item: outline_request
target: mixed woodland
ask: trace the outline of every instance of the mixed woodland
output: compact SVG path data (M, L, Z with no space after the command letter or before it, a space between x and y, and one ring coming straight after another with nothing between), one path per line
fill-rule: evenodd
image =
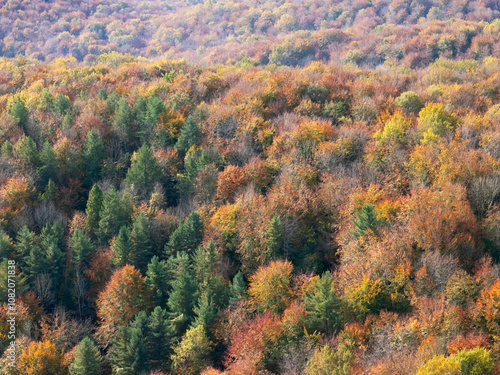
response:
M9 366L8 283L0 282L0 373L8 375L164 375L171 374L232 375L465 374L487 375L500 374L500 57L500 7L497 1L254 1L189 1L97 2L8 0L0 9L0 278L7 281L9 260L16 262L16 364Z

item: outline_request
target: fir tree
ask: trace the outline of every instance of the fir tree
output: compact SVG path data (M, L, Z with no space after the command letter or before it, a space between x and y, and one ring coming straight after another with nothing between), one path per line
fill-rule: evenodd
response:
M40 160L38 151L35 143L32 138L27 136L23 135L18 141L15 146L16 153L18 157L21 161L21 167L25 170L32 168L36 170L40 164Z
M78 344L73 361L70 366L69 371L70 375L102 375L101 366L101 357L99 352L90 338L86 337Z
M130 259L133 246L128 230L125 226L122 226L119 231L118 235L116 236L112 242L111 247L113 255L112 260L113 265L118 268L125 266L126 264L130 264Z
M26 126L28 118L28 111L23 101L19 99L15 100L9 111L10 115L18 120L20 126L23 128Z
M151 314L148 321L149 337L149 350L151 361L152 369L166 368L168 364L168 360L170 351L170 347L168 337L168 326L167 311L158 306L157 306Z
M103 200L103 194L101 190L97 184L94 184L89 194L89 198L88 198L86 210L87 220L87 224L89 229L92 233L96 234L99 227L100 217L100 213L102 208Z
M201 242L203 237L203 225L201 217L198 213L194 212L193 211L183 223L179 223L178 227L171 236L168 243L165 248L166 256L168 257L177 253L177 252L184 251L192 254Z
M27 226L23 226L17 234L16 239L15 249L16 257L22 269L26 265L26 261L30 254L30 252L33 248L37 247L35 234L29 230Z
M154 296L154 301L157 306L165 306L166 302L167 291L168 285L168 274L167 265L165 261L159 261L158 256L153 256L150 263L148 264L148 268L146 273L147 277L146 281L148 285L153 290Z
M123 208L120 196L116 190L111 189L105 193L103 199L102 208L100 212L100 216L98 232L98 236L102 244L105 243L114 235L118 232L118 231L125 223L123 215Z
M115 113L117 109L118 103L120 101L120 97L116 92L112 92L106 99L107 103L107 107L109 114L115 114Z
M149 361L147 337L145 337L144 332L137 326L126 326L119 328L112 342L112 347L110 351L110 361L114 369L113 373L123 375L137 375L144 374L149 368Z
M69 244L72 251L72 258L75 268L80 269L83 265L87 264L90 259L91 254L94 249L94 247L89 237L81 230L77 228L73 233L73 235L71 236Z
M46 141L40 153L40 158L41 166L39 170L39 175L41 179L43 185L47 184L50 179L55 180L57 179L58 173L57 163L56 156L51 145Z
M11 238L7 235L1 227L0 229L0 259L5 259L10 258L12 250L13 250L13 246Z
M150 237L150 225L149 220L143 212L141 212L132 224L132 228L130 236L133 246L133 250L130 255L130 261L139 269L144 271L151 257L152 244Z
M104 87L101 87L98 92L98 99L101 100L106 100L108 97L106 90Z
M202 134L196 123L192 117L193 116L188 116L182 129L176 145L177 150L182 154L184 154L188 151L190 147L196 144L199 144L201 140Z
M57 188L53 180L49 179L44 192L42 196L42 199L46 201L50 201L55 202L57 197Z
M206 280L210 280L210 275L214 270L216 264L219 259L219 254L217 250L215 242L211 239L204 245L198 246L193 256L193 261L195 273L198 281L201 283Z
M83 155L85 171L87 179L87 183L90 185L94 183L99 180L102 160L104 159L104 145L98 134L92 129L88 132L86 140L84 144L84 150Z
M128 184L132 185L141 197L145 198L150 191L154 184L154 183L159 181L161 177L161 170L150 148L145 144L133 155L131 165L127 173L127 180Z
M66 111L70 108L70 101L68 97L66 95L59 93L56 97L53 104L54 109L58 114L63 115L64 115Z
M46 254L38 244L34 244L29 250L28 255L24 257L23 262L26 265L23 267L23 271L27 276L29 283L32 284L38 274L46 273L46 267L48 266L46 262Z
M246 292L246 285L241 271L237 271L239 272L234 276L231 286L230 291L230 303L234 303L240 300L245 296Z
M313 282L313 286L305 292L303 297L308 317L307 321L309 330L312 332L316 330L325 333L329 335L336 332L340 328L341 320L341 300L335 293L332 275L327 272Z
M115 109L115 116L113 122L114 127L119 139L127 144L129 148L133 145L134 141L134 130L132 124L132 110L127 100L123 97L118 100ZM111 95L108 99L108 103L111 97Z
M379 223L374 206L365 204L362 208L360 213L357 213L357 219L353 220L353 222L356 228L352 233L357 238L364 236L369 230L376 235L378 235L377 227Z
M269 226L265 234L266 236L266 249L265 260L271 260L276 258L280 255L282 248L283 241L282 234L282 224L281 220L278 215L273 215L269 222Z
M64 240L64 229L58 223L54 223L52 226L46 225L42 231L40 238L40 245L42 256L37 262L36 258L37 254L30 254L30 261L34 263L40 263L32 269L37 269L39 273L48 273L55 285L53 286L57 286L62 276L65 264L65 256L63 250L62 251Z
M208 326L217 314L216 306L215 306L213 298L213 294L210 287L208 285L207 281L202 288L201 296L199 297L197 306L194 308L194 312L196 315L196 317L192 327L197 327L198 325L202 325L208 333Z
M179 263L176 276L171 285L171 291L167 303L169 310L169 331L171 336L175 339L179 339L193 320L193 309L197 301L198 297L197 291L198 287L196 280L194 276L189 262L183 261Z

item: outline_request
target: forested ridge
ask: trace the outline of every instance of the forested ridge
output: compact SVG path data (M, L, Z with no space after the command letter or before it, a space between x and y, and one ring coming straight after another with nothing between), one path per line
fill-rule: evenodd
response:
M0 82L0 278L7 281L9 261L16 261L16 366L9 366L10 328L7 282L0 282L0 374L13 375L322 374L456 374L500 374L500 77L498 3L493 1L368 1L277 3L207 2L34 2L9 1L2 5L2 17L26 32L25 36L1 23ZM72 50L76 42L97 18L117 20L119 32L184 23L179 43L163 42L155 53L149 53L145 37L115 45L110 34L103 34L94 52ZM232 37L253 9L262 13L247 32L258 33L255 43ZM38 41L45 24L58 31L62 26L66 33L50 51ZM207 44L196 36L218 28L228 31ZM266 8L277 18L264 32L259 24ZM196 11L204 22L192 22L191 13ZM16 21L14 12L31 16ZM71 41L66 49L58 49L65 40ZM99 35L99 27L86 33Z
M279 0L240 1L230 0L157 0L131 1L89 0L84 2L63 0L9 0L2 3L0 10L0 55L13 58L20 54L43 61L51 61L62 56L72 56L81 61L92 63L102 54L115 51L155 59L177 59L181 58L207 66L216 63L233 63L249 57L257 64L281 64L293 66L319 60L336 64L355 63L372 67L387 62L412 67L424 67L441 55L448 57L479 58L499 53L500 3L496 0L355 0L311 0L301 1Z

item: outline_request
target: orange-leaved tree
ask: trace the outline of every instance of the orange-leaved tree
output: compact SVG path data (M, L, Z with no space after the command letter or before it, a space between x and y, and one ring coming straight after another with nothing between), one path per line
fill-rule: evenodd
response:
M102 339L109 340L119 328L127 325L138 312L151 310L153 301L150 290L147 285L145 278L141 276L141 272L128 264L114 273L103 291L100 292L97 301L97 313L100 324L98 332Z
M293 296L291 285L291 279L293 268L292 262L279 260L270 262L269 265L259 267L255 274L250 277L249 293L253 303L259 312L271 311L275 313L280 313L288 307Z
M63 352L58 351L55 344L48 340L41 342L32 342L20 355L16 365L16 369L19 374L28 375L44 375L48 374L61 375L67 374L67 369L63 364Z

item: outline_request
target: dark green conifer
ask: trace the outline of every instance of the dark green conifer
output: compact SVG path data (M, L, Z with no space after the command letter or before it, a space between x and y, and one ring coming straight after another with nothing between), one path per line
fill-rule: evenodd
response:
M50 179L57 180L58 174L58 170L56 156L53 149L51 145L46 141L40 153L40 163L39 174L42 184L46 185Z
M83 265L87 264L90 259L92 253L94 249L94 245L88 236L81 230L77 228L74 230L73 234L70 239L69 244L72 251L72 258L75 268L80 269Z
M188 116L182 129L176 145L177 150L182 154L184 154L188 151L190 147L196 144L200 144L202 134L192 116Z
M270 220L268 228L266 232L266 249L265 260L271 260L277 258L281 253L283 241L282 232L282 223L280 217L277 215L273 215Z
M124 226L122 226L119 231L118 235L114 238L111 245L112 253L113 253L112 262L115 267L120 268L127 264L131 264L130 258L133 247L132 241L131 241L128 229Z
M129 185L132 185L137 192L142 198L146 198L151 191L154 185L154 183L159 181L161 177L161 170L153 153L149 147L145 144L132 156L131 165L127 173L127 181Z
M85 172L86 174L87 182L89 186L99 180L102 162L104 158L104 145L101 139L97 133L92 129L88 132L86 140L84 144L84 150L83 155Z
M15 146L16 155L20 160L22 169L25 170L32 168L36 170L40 164L40 160L38 151L35 143L32 138L28 136L22 135L19 139Z
M133 222L130 237L133 245L133 249L130 255L130 262L139 269L144 271L148 263L151 258L152 246L150 234L150 224L148 218L142 211Z
M86 210L87 220L87 225L91 233L96 234L99 228L100 219L100 215L103 203L103 199L104 197L102 192L98 185L94 184L89 194Z
M70 375L102 375L101 366L101 357L99 352L90 338L86 337L78 344L73 361L70 366L69 371Z
M198 285L194 276L191 266L188 261L185 259L179 262L176 274L171 284L171 291L167 303L169 310L169 331L174 340L179 340L189 326L193 321L193 309L198 299Z
M21 99L16 99L10 109L9 112L10 115L18 120L20 126L23 128L25 127L28 119L28 112L24 103Z
M331 335L339 330L342 318L341 311L341 299L336 294L334 287L334 281L330 273L326 272L315 280L314 284L311 289L305 292L303 297L308 317L307 321L310 332L318 331Z
M56 202L57 196L57 188L53 180L49 179L44 191L42 198L43 200L48 201Z
M158 305L151 314L148 321L149 337L149 351L151 363L153 369L163 369L167 368L170 351L170 346L168 338L168 325L167 312Z
M167 265L165 261L159 261L158 256L153 256L150 263L148 264L148 268L146 273L147 277L146 281L148 285L153 290L154 296L154 301L157 306L165 306L168 286L169 280Z
M241 271L237 271L239 272L234 276L231 286L230 291L230 303L234 303L240 300L245 297L246 291L246 285Z
M357 219L352 220L355 226L355 230L351 233L356 237L363 237L366 233L370 231L376 235L378 235L377 228L379 221L377 218L375 207L371 205L365 204L362 208L360 213L357 213Z

